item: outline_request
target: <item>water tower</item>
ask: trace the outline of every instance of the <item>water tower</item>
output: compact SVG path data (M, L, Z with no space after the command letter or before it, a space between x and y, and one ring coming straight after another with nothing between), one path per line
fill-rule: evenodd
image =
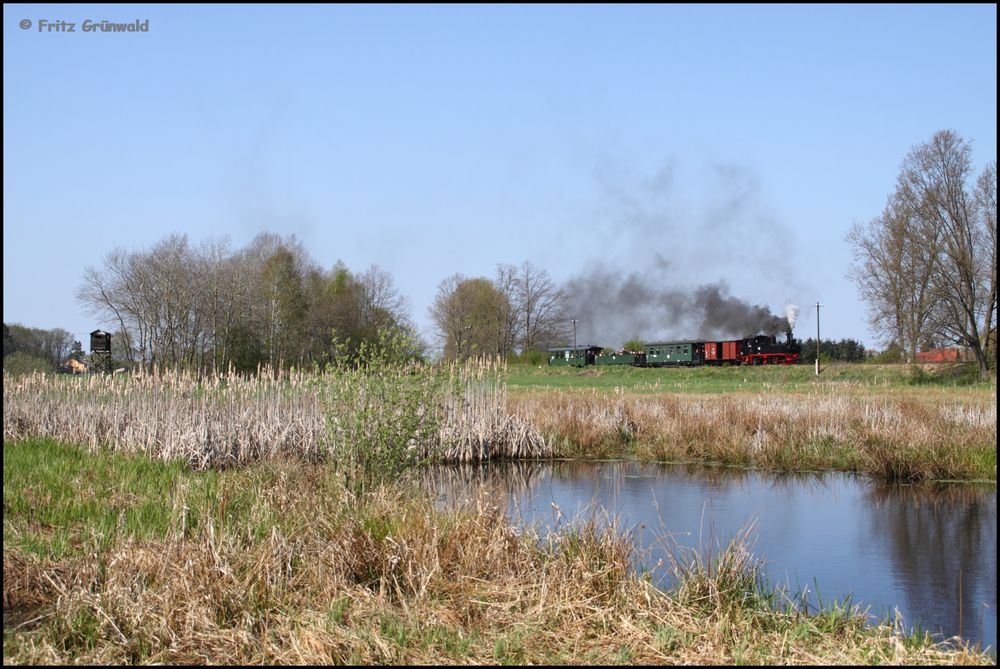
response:
M90 346L93 363L95 371L103 371L107 373L111 373L111 334L100 330L96 330L90 333Z

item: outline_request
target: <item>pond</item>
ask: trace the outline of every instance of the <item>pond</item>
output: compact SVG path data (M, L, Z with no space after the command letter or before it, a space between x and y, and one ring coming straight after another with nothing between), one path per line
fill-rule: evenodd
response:
M521 527L534 526L543 534L595 517L635 536L637 569L648 570L657 586L667 589L674 585L670 555L717 554L734 538L745 532L753 554L764 561L768 582L813 605L849 601L879 621L899 611L904 629L928 630L939 640L958 635L996 650L996 485L949 484L910 486L884 484L859 476L840 473L778 474L730 468L609 461L601 462L559 461L540 463L513 462L431 468L423 481L442 505L465 502L485 489L501 498L510 519Z

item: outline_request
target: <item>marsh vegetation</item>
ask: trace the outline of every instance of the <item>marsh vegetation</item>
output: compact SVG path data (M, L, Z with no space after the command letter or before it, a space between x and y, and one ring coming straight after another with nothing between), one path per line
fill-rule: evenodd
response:
M279 460L220 471L195 472L178 464L36 440L4 444L4 548L5 663L18 664L260 664L590 663L595 664L685 663L992 664L992 657L964 646L942 648L927 636L906 634L891 623L869 626L864 616L844 606L808 613L767 585L747 544L738 540L712 557L677 555L678 588L664 592L630 568L633 546L630 535L591 523L577 525L558 535L543 537L531 530L519 531L504 518L502 500L486 494L466 506L442 510L401 482L369 488L362 495L344 485L332 467Z
M856 469L898 479L995 478L995 386L963 396L905 393L879 398L867 392L662 394L612 387L534 389L511 382L504 366L485 362L432 369L413 365L368 365L317 373L287 372L201 377L182 372L78 379L36 374L4 379L4 660L10 663L745 663L995 663L995 659L960 642L949 647L837 607L807 612L768 586L745 542L736 542L710 559L677 556L678 588L664 592L630 568L635 547L630 536L611 527L585 523L550 538L516 528L504 517L502 489L452 509L438 509L411 478L415 463L622 454L651 458L732 461L756 467Z

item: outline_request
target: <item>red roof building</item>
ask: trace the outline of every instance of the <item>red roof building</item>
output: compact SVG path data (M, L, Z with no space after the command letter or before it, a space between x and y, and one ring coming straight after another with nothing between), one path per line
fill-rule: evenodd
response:
M961 349L957 348L938 348L927 351L915 353L919 362L931 363L960 362L969 360L969 355Z

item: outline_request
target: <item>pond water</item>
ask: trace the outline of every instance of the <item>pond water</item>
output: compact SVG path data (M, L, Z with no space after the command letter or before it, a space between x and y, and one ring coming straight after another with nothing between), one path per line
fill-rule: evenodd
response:
M424 481L442 505L463 503L485 489L500 498L510 519L521 527L534 526L544 533L595 518L633 534L637 545L636 568L648 570L659 588L674 586L669 554L690 556L690 551L717 554L732 539L745 532L753 554L764 561L768 582L811 605L849 600L879 621L899 610L903 628L929 630L939 640L958 635L996 649L996 487L965 484L906 486L881 484L864 477L842 473L776 474L721 467L578 461L537 463L490 463L429 469Z

